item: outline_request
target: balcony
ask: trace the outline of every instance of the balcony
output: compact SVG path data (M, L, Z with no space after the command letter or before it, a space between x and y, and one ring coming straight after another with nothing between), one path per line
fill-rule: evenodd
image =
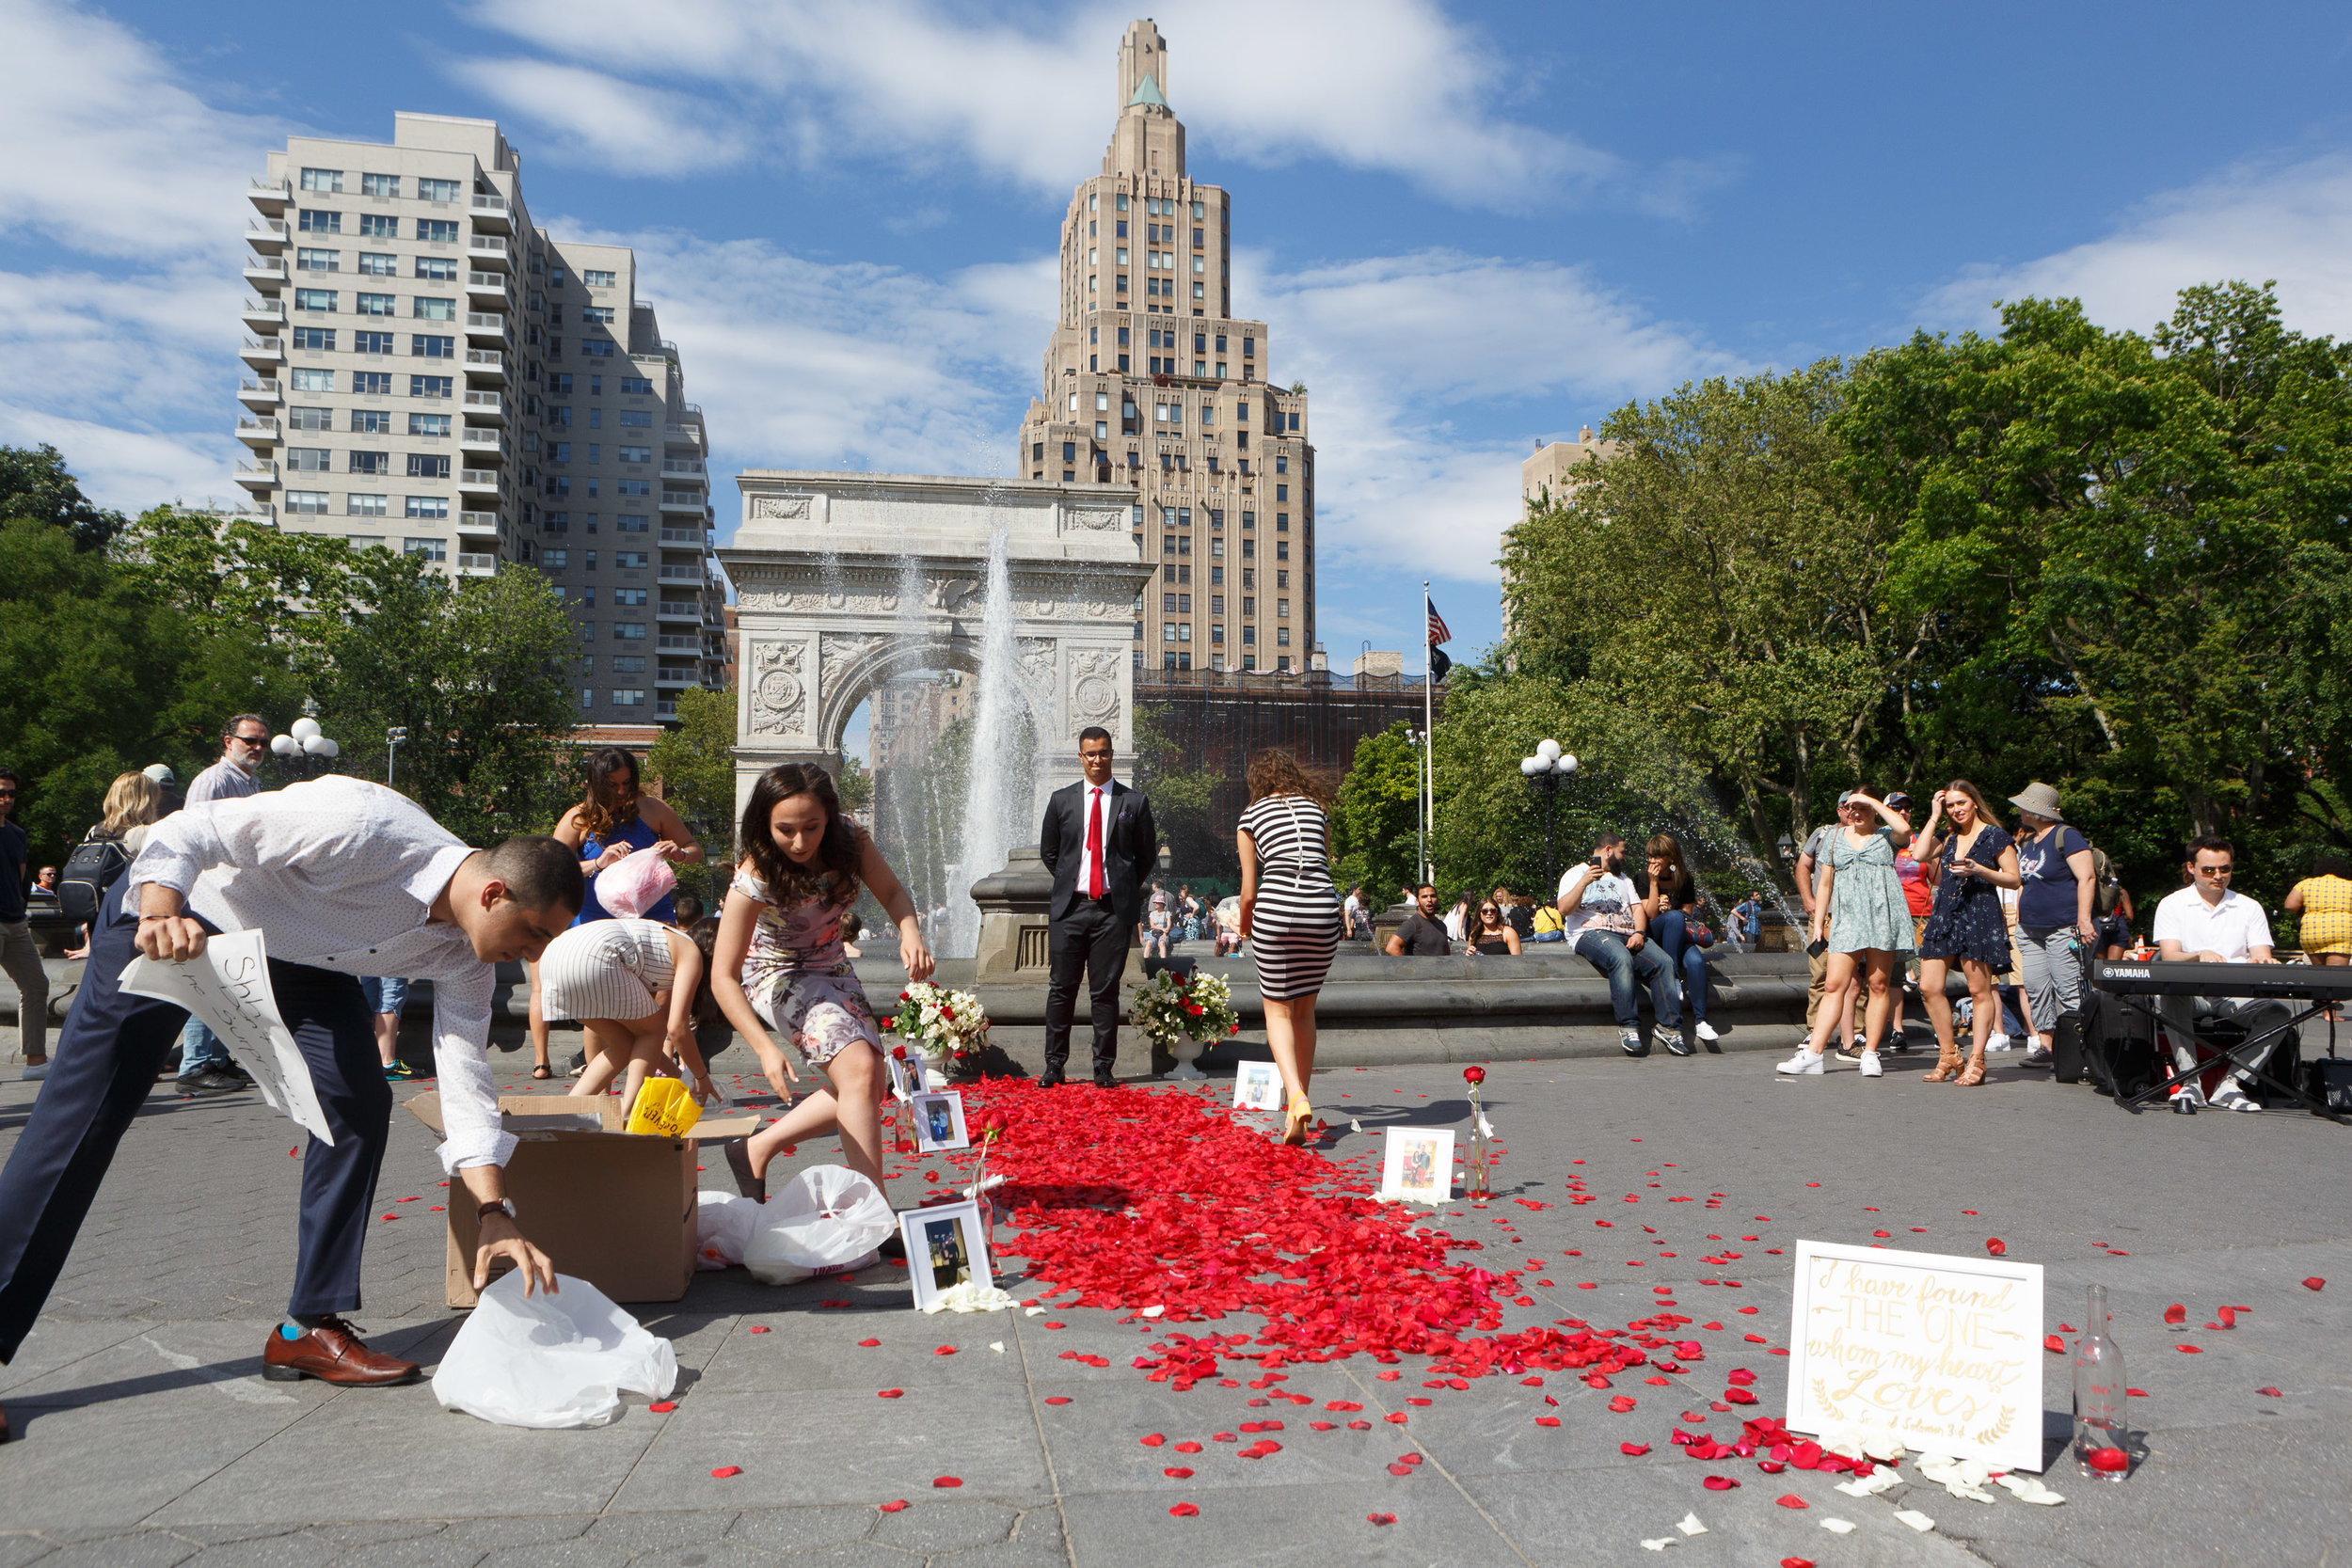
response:
M459 487L461 493L488 494L494 496L502 495L502 474L497 469L466 468L459 471Z
M261 339L244 339L239 356L258 371L275 369L284 363L285 356L281 339L275 337Z
M508 241L501 237L477 234L469 238L467 248L467 254L470 261L485 269L505 269L511 267L512 248Z
M512 303L507 277L502 273L469 270L467 278L468 291L476 305L504 307Z
M508 318L501 312L469 312L466 317L466 332L469 342L487 346L501 345L506 341L508 334Z
M275 378L242 378L240 382L237 395L240 402L249 408L275 408L282 403L281 384Z
M660 500L660 509L665 512L678 512L698 515L705 514L707 510L706 499L700 492L665 490Z
M678 716L675 701L658 701L655 705L655 716L658 721L675 721Z
M495 428L469 425L462 428L460 434L460 447L469 455L504 457L508 455L507 443L503 432Z
M495 538L501 534L501 515L494 512L465 511L458 514L457 531L460 535L485 535Z
M661 600L658 605L658 619L663 621L684 621L690 623L701 623L703 616L699 605L691 601Z
M665 476L677 475L699 476L705 473L705 464L699 459L665 459L661 463L661 471Z
M698 563L679 564L664 563L659 568L658 577L663 582L699 583L704 576Z
M258 253L267 256L279 256L288 242L287 225L280 219L257 219L249 222L245 237L248 245Z
M247 419L239 419L235 432L237 438L258 451L273 448L278 439L279 422L276 418Z
M263 300L247 298L240 310L242 318L247 325L257 332L273 334L285 324L286 313L283 302L276 299Z
M288 273L283 258L248 257L244 265L244 276L247 283L266 293L286 286Z
M455 571L457 575L486 577L495 575L498 564L498 557L495 553L485 554L461 553L455 557Z
M502 424L506 417L502 394L494 390L469 390L464 393L463 405L466 417L496 424Z
M698 672L692 669L675 669L664 667L657 671L656 681L657 688L674 690L681 689L696 686L699 678Z
M703 445L706 434L700 426L674 424L665 425L665 437L668 442L699 447Z
M700 636L664 633L658 637L657 643L659 650L701 654L702 648Z
M281 218L285 208L294 201L294 194L290 181L282 180L274 182L259 179L250 181L248 187L248 198L266 218Z
M259 460L252 463L239 463L233 478L239 485L257 492L271 490L278 486L278 464L269 460Z
M465 368L469 381L502 387L506 381L506 372L501 352L498 350L469 348L465 354Z
M513 229L513 216L510 204L501 196L476 194L471 197L469 211L477 231L500 234L511 233Z
M709 536L705 531L664 528L660 531L660 541L665 546L682 546L700 549L711 543Z

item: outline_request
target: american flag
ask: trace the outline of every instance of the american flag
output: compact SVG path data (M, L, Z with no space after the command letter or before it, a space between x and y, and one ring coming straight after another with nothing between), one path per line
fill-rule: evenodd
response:
M1435 610L1434 604L1425 599L1428 620L1426 641L1431 644L1439 644L1450 641L1451 633L1440 614Z

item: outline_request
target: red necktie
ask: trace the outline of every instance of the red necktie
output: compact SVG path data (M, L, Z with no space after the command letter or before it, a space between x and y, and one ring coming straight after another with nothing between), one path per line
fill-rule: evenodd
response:
M1090 800L1086 850L1091 867L1089 877L1089 897L1101 899L1104 894L1102 821L1100 813L1101 792L1099 788L1089 789Z

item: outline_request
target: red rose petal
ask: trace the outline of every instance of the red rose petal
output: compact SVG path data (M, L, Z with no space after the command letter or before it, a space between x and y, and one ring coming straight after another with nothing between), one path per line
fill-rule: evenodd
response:
M1391 1475L1402 1477L1410 1476L1413 1472L1413 1467L1403 1464L1391 1464L1386 1467Z
M2191 1344L2176 1344L2175 1348L2179 1353L2194 1354L2201 1353L2201 1348Z
M887 1513L902 1512L910 1506L906 1499L901 1498L884 1502L878 1505L881 1512Z
M2127 1387L2127 1395L2134 1398L2144 1398L2151 1397L2148 1391L2143 1389Z
M764 1325L756 1325L751 1327L748 1332L755 1335L770 1333L771 1329Z
M664 1401L652 1403L647 1407L650 1413L662 1414L673 1412L677 1407L675 1401Z
M857 1342L860 1348L874 1348L879 1346L881 1342L878 1338L869 1338Z
M949 1489L961 1487L963 1483L961 1478L950 1476L942 1476L934 1478L932 1484L935 1488Z
M1620 1448L1621 1453L1628 1456L1636 1457L1646 1455L1650 1450L1651 1446L1646 1443L1621 1443Z
M1337 1430L1336 1423L1317 1420L1310 1423L1311 1428L1315 1431L1324 1432Z
M1346 1424L1350 1430L1362 1431L1370 1431L1373 1425L1368 1421L1359 1419L1350 1421Z
M1768 1474L1778 1474L1783 1472L1788 1467L1785 1462L1773 1460L1758 1460L1758 1469Z
M728 1479L742 1473L740 1466L733 1465L727 1465L713 1469L709 1475L714 1479Z
M1556 1417L1546 1416L1534 1418L1535 1424L1541 1427L1555 1428L1561 1426L1561 1419Z
M878 1397L882 1399L893 1400L903 1397L904 1390L898 1388L885 1388L878 1392Z
M1801 1557L1791 1556L1781 1559L1779 1568L1816 1568L1814 1561Z
M1725 1491L1738 1488L1740 1482L1727 1476L1710 1475L1704 1478L1703 1484L1706 1489L1712 1491Z
M940 1345L932 1352L936 1355L951 1355L958 1353L957 1347L949 1345Z
M2067 1347L2062 1338L2054 1334L2045 1337L2043 1343L2046 1351L2054 1354L2063 1354L2067 1353Z
M2165 1307L2162 1319L2167 1325L2177 1326L2185 1324L2186 1314L2185 1305L2176 1303Z
M2282 1391L2274 1386L2262 1386L2255 1391L2259 1394L2266 1397L2277 1398L2283 1398Z
M2317 1276L2306 1277L2301 1283L2305 1288L2316 1291L2323 1290L2326 1283L2325 1277Z
M1174 1447L1174 1451L1186 1454L1197 1454L1202 1451L1202 1445L1198 1442L1190 1441L1177 1443Z
M1808 1509L1810 1505L1804 1498L1793 1494L1788 1494L1774 1499L1778 1506L1794 1510L1802 1510Z
M2005 1242L1996 1237L1988 1239L1985 1243L1986 1249L1991 1256L1997 1257L2004 1256L2007 1249Z
M1397 1516L1392 1513L1376 1513L1367 1514L1367 1521L1375 1526L1383 1527L1395 1524Z
M1164 1468L1163 1474L1168 1478L1177 1479L1189 1479L1195 1474L1191 1468L1183 1466L1172 1466Z
M1189 1502L1180 1502L1168 1510L1171 1516L1182 1518L1196 1517L1199 1513L1198 1506Z
M1164 1434L1154 1433L1142 1437L1139 1441L1142 1446L1156 1448L1165 1444L1167 1440Z
M1042 1402L1048 1405L1065 1405L1071 1402L1071 1398L1067 1396L1052 1396L1047 1398Z

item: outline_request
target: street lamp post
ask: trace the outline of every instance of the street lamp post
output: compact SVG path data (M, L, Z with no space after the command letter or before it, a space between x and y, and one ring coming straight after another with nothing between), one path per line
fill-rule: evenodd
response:
M293 723L289 732L274 736L269 747L291 776L303 779L316 778L329 769L330 765L340 754L340 743L324 735L317 720L308 712ZM315 705L306 704L306 709Z
M405 726L389 726L386 733L388 754L387 784L389 788L393 784L396 766L397 747L408 738L409 732Z
M1565 781L1578 770L1579 763L1574 754L1565 753L1556 740L1547 738L1539 743L1534 755L1523 758L1520 765L1522 773L1542 797L1545 807L1547 887L1557 886L1557 870L1554 836L1554 813L1557 794Z

